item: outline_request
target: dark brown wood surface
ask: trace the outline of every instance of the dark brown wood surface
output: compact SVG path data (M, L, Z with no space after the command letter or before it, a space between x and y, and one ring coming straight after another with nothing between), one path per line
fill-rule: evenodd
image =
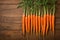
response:
M23 14L22 8L17 9L17 7L19 0L0 0L0 40L26 40L28 39L23 39L21 31L22 29L21 30L22 24L21 26L22 22L21 23L22 19L21 21L22 18L22 12ZM55 21L55 32L54 39L52 40L60 40L60 0L57 0L56 7ZM51 40L52 37L51 37L48 39L46 40ZM38 40L34 38L34 39L31 40Z

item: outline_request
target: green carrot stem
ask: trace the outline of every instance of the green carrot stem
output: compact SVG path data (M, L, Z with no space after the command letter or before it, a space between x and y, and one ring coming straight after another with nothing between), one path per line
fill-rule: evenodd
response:
M46 15L46 9L44 5L44 15Z
M39 8L39 10L39 17L40 15L41 13Z
M55 3L53 6L53 16L55 13Z

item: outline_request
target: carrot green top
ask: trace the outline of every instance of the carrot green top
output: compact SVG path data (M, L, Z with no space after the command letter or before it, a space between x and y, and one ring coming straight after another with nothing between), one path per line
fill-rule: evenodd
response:
M19 2L18 7L18 8L23 7L24 12L25 16L26 14L29 15L32 13L32 14L36 14L37 11L37 15L43 14L39 12L42 10L43 13L46 14L47 8L48 7L50 11L53 10L55 10L55 4L56 0L22 0L22 2ZM54 13L54 12L53 11L53 13Z

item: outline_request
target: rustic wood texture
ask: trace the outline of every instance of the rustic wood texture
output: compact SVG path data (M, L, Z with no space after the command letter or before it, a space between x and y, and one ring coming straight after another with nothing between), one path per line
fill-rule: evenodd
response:
M22 28L21 30L22 24L21 26L22 22L21 23L22 19L21 21L22 17L22 12L23 14L22 8L20 8L18 9L17 7L19 0L0 0L0 40L27 40L25 35L25 39L23 36L22 38L22 31L21 33ZM55 17L56 15L55 19L56 17L55 22L55 34L54 39L52 39L52 36L45 40L59 40L60 40L60 0L57 0L56 7L56 12ZM35 37L31 36L32 37L34 38L28 39L31 40L37 40L37 36L35 39Z

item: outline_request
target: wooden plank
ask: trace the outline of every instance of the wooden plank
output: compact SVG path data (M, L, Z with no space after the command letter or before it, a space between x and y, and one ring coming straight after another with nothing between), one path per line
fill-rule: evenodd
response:
M17 4L19 1L20 0L0 0L0 4Z
M11 40L16 39L14 40L19 39L24 38L22 36L22 32L18 31L8 31L4 30L6 31L0 31L0 39L3 40Z
M58 24L55 25L55 30L60 30L60 23Z
M55 18L55 23L57 23L55 24L60 23L60 19L59 18Z
M4 30L6 31L0 31L0 34L11 35L9 36L17 35L15 36L19 35L20 36L22 32L20 31L8 31Z
M56 11L55 15L56 17L60 17L59 14L60 16L60 5L56 5ZM57 6L58 6L58 7L57 8Z
M0 20L0 22L7 22L12 23L10 22L14 23L12 22L17 23L18 23L22 21L22 17L1 17Z
M21 31L22 29L22 25L17 23L18 24L14 23L0 23L0 31L3 30L13 30L11 31L16 30L20 31L19 30Z
M19 5L0 5L0 10L4 10L11 9L17 9L17 6Z
M4 16L8 16L13 17L13 16L17 17L23 14L23 13L22 9L12 9L10 10L0 10L0 15Z
M56 0L58 5L59 3L60 5L60 0Z
M21 24L21 20L19 21L14 21L16 20L12 21L3 21L0 23L10 23Z
M55 30L55 40L60 40L60 30Z

